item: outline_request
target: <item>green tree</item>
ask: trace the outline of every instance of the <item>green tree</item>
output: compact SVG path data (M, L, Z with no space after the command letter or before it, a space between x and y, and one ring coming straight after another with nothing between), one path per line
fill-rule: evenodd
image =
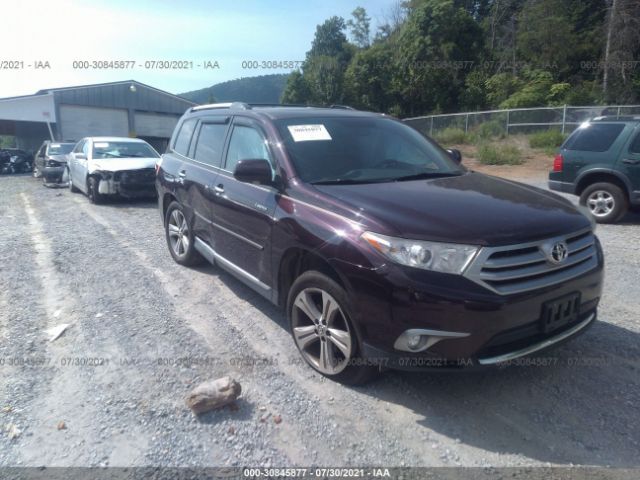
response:
M350 105L368 110L383 112L398 112L397 99L393 86L394 65L392 47L388 42L374 44L368 49L357 52L345 72L345 90L346 100Z
M310 100L310 89L303 75L300 71L294 71L289 75L281 100L282 103L297 104L307 104Z
M406 22L399 33L397 49L396 72L394 79L394 85L401 97L403 114L416 114L436 109L445 110L457 109L461 92L464 87L465 78L471 66L480 60L483 49L482 29L463 8L456 7L453 0L423 0L419 5L412 9Z
M362 7L357 7L352 13L352 19L347 20L346 25L349 29L353 41L359 48L367 48L370 44L370 25L371 19L367 14L366 10Z

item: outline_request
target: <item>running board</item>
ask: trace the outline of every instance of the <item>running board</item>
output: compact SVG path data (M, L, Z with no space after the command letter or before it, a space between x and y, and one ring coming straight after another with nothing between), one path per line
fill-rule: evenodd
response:
M235 276L260 293L268 298L270 298L271 287L270 287L262 282L256 277L252 275L220 255L207 244L196 236L194 245L196 250L208 260L211 264L217 264L227 271Z

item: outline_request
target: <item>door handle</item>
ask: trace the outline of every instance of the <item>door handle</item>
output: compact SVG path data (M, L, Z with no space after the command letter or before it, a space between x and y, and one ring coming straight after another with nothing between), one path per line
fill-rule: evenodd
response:
M184 170L182 170L178 172L178 176L182 178L184 178L186 175L186 171Z
M224 186L221 184L217 185L214 188L215 193L219 194L224 193Z
M631 165L635 165L640 163L640 160L638 159L631 159L627 158L622 160L623 163Z

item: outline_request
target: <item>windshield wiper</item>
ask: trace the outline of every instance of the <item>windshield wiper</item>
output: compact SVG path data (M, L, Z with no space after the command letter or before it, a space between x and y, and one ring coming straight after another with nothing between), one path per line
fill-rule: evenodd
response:
M424 179L438 178L447 177L458 176L462 175L462 172L424 172L420 173L398 177L391 180L394 181L406 181Z

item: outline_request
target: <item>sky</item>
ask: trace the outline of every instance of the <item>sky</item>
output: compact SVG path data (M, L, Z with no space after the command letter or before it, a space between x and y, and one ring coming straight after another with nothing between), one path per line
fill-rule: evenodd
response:
M179 93L202 88L236 78L290 72L288 68L243 68L243 61L301 61L310 47L317 25L335 14L347 19L356 6L364 6L372 20L372 31L397 0L185 0L181 1L115 0L104 1L52 0L18 0L3 6L2 43L0 54L0 97L32 94L41 89L127 80L133 79L173 93ZM116 69L100 69L98 63L127 60L134 68ZM171 61L192 63L193 67L184 69L154 69L153 61L162 66Z

